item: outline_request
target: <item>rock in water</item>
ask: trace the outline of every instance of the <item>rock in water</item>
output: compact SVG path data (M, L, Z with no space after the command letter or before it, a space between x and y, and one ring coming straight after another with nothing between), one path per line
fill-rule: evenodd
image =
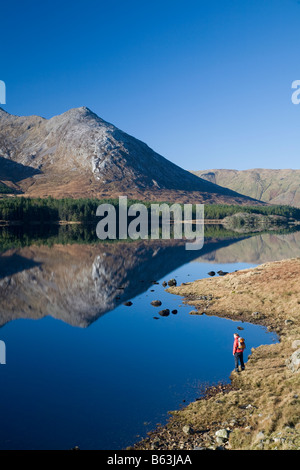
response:
M162 304L162 302L158 300L153 300L155 301L151 301L151 305L155 306L155 307L163 305Z
M160 311L159 310L159 314L164 317L169 316L170 312L169 309L164 309Z

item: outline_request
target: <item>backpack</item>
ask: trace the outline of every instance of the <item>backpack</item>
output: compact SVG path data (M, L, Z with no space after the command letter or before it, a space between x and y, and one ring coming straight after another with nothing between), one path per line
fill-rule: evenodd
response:
M238 349L243 350L246 348L245 342L244 338L240 337L238 339Z

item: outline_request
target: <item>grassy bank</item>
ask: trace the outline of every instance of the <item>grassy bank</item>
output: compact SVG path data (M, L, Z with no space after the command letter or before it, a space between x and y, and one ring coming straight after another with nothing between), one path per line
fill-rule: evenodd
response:
M264 449L268 450L279 449L295 450L300 448L300 288L299 280L300 272L300 258L264 264L254 269L248 269L218 277L201 280L168 289L171 293L183 296L186 302L196 308L199 314L217 315L236 320L262 324L277 332L281 342L271 345L263 345L251 351L245 371L231 374L231 384L226 387L215 388L214 392L178 411L172 412L168 425L154 431L148 438L136 444L135 449L167 449L222 448L248 450ZM209 296L210 301L200 299Z

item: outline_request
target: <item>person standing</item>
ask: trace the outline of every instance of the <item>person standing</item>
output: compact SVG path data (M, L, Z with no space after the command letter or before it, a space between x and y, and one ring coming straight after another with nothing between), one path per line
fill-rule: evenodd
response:
M242 372L245 368L243 354L243 352L246 347L244 338L241 338L238 333L234 333L233 353L235 365L235 371L239 373L239 362L240 364Z

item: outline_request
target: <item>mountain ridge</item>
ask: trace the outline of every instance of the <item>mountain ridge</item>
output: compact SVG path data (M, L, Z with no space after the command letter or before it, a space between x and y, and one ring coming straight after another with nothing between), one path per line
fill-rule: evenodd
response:
M247 204L259 204L259 202L226 188L221 187L194 175L176 165L150 148L147 144L124 132L98 116L86 106L73 108L61 114L48 119L38 116L13 116L2 109L0 113L0 182L27 196L36 197L115 197L122 194L141 199L149 199L179 201L185 202L190 201Z
M228 188L248 196L259 200L269 204L287 205L300 207L300 170L288 169L273 169L256 168L247 170L219 169L192 171L193 174L214 183Z

